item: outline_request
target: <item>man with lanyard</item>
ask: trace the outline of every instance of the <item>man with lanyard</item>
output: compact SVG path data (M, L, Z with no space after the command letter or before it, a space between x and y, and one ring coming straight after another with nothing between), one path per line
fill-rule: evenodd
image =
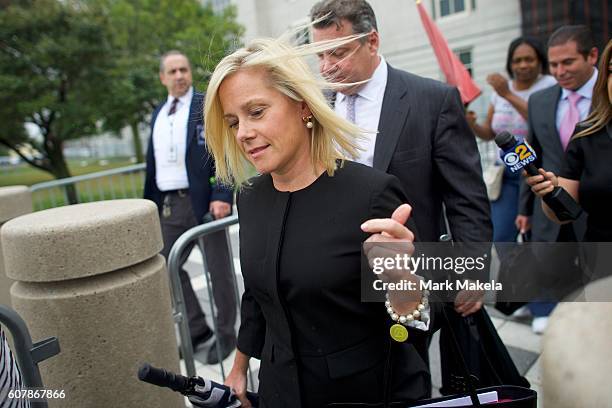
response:
M160 62L160 81L168 90L168 100L159 105L152 115L151 136L148 147L144 197L155 202L159 208L164 246L161 253L167 258L174 242L187 230L205 221L208 212L216 220L231 214L233 191L214 182L215 170L213 158L209 156L205 146L203 120L203 107L204 95L195 91L192 86L191 68L187 57L178 51L170 51L163 55ZM226 235L224 230L204 236L203 241L206 255L205 259L212 278L214 299L218 310L217 321L218 337L222 358L227 357L235 347L236 298L230 264ZM192 341L194 349L211 338L214 333L207 324L202 310L187 273L181 266L180 275L187 312ZM209 351L207 364L219 363L216 342ZM180 264L184 264L192 248L193 244L184 251Z

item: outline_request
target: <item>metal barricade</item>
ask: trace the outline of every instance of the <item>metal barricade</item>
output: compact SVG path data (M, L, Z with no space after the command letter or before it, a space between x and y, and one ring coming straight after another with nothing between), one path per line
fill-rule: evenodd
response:
M0 322L10 333L13 340L14 349L12 351L16 358L19 368L21 372L24 386L30 388L43 388L43 384L38 365L38 363L56 355L60 352L59 343L57 337L50 337L33 344L29 331L25 322L17 312L3 305L0 305ZM45 399L42 401L31 401L31 408L47 408L47 403Z
M141 198L144 184L144 174L146 165L143 163L77 176L34 184L30 188L32 194L35 211L62 206L70 204L68 191L72 188L79 203L121 198Z
M233 279L236 304L240 305L239 289L236 281L231 244L228 228L232 225L238 224L238 215L233 215L228 217L197 226L187 231L177 239L172 247L168 257L168 270L170 278L174 316L174 320L179 329L180 343L180 348L185 364L187 375L191 377L196 375L193 348L188 324L186 307L179 275L181 255L191 242L195 240L201 240L203 236L225 229L230 259L230 269ZM207 283L213 323L215 333L218 333L214 299L212 292L204 245L200 245L202 252L204 273ZM222 379L225 380L225 373L222 360L220 344L216 343ZM249 380L254 384L252 375ZM248 374L251 375L251 369Z

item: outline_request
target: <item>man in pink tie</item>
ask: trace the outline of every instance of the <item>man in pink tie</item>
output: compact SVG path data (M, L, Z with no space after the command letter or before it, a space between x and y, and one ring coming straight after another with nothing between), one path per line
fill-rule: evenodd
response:
M559 84L535 93L530 97L528 105L528 140L536 152L538 159L535 165L557 173L563 167L564 154L577 123L585 119L590 110L592 93L597 76L597 70L594 66L597 62L598 52L589 29L585 26L578 26L564 26L555 31L551 36L548 43L548 57L550 71ZM525 182L521 187L521 203L516 221L517 228L523 233L531 229L531 240L538 242L569 242L580 241L586 227L584 216L575 222L561 227L548 219L543 213L539 199L535 199L528 186ZM536 303L529 308L534 316L532 327L537 334L543 332L554 303ZM573 264L573 254L565 253L568 258L568 264ZM551 256L559 257L558 253Z

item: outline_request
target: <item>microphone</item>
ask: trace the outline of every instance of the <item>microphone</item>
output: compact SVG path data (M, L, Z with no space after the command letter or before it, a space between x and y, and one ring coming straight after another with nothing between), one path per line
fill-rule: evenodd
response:
M524 169L529 176L539 175L537 167L533 164L537 158L536 154L532 147L525 141L521 141L507 131L501 131L495 138L495 142L501 150L500 156L507 168L513 173L519 172ZM576 201L562 188L557 186L553 190L542 197L543 201L550 207L560 221L574 221L581 215L582 209Z
M143 363L138 370L138 376L139 380L162 387L166 387L178 392L189 388L189 379L186 377L168 371L164 369L156 368L147 363Z
M138 376L139 380L161 387L166 387L182 394L187 397L193 406L205 408L236 408L242 405L236 396L229 387L197 376L192 377L188 377L168 371L164 369L154 367L147 363L143 363L138 370ZM258 407L259 403L259 399L257 394L251 392L247 392L247 397L253 407Z

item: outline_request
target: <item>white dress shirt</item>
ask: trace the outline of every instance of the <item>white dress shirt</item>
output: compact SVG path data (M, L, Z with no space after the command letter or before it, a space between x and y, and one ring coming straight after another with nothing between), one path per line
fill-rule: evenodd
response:
M180 97L173 115L167 116L174 97L169 95L167 101L158 114L153 128L153 142L156 170L156 183L160 191L166 191L189 188L185 160L187 141L187 130L191 103L193 95L193 89L191 86L187 93Z
M355 161L372 167L373 163L374 151L381 112L384 94L387 82L387 65L383 57L380 55L380 61L371 78L358 92L355 102L355 124L362 129L368 131L364 133L364 139L358 141L361 149L358 152L359 156ZM346 95L338 92L336 96L335 107L335 112L344 118L347 118L347 110Z
M577 106L579 113L579 121L583 121L588 116L591 107L593 90L598 74L598 70L595 68L591 77L582 87L575 91L583 97L578 101ZM556 128L559 133L561 123L565 115L569 108L569 103L568 96L571 91L564 88L562 90L556 113Z

